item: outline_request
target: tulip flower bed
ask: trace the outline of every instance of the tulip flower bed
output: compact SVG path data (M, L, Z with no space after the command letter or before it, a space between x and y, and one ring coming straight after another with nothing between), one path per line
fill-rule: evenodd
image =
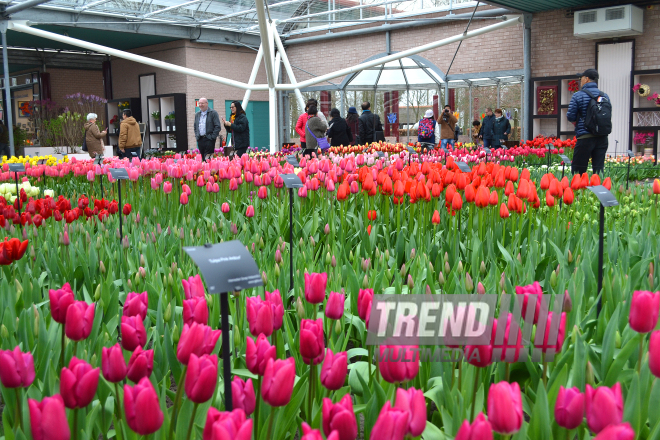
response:
M176 439L231 440L301 439L305 440L404 439L660 439L660 333L656 330L660 305L656 268L660 252L657 199L660 195L660 180L650 187L587 175L569 177L512 166L515 162L486 163L477 151L471 172L461 172L454 160L473 153L455 151L453 156L427 155L419 163L402 153L383 159L373 152L302 161L298 170L275 155L202 163L199 159L87 162L27 166L19 179L54 191L48 196L12 192L10 183L0 201L0 225L8 239L0 245L0 377L3 407L0 439ZM515 362L492 361L495 343L465 347L466 359L444 363L411 357L375 361L374 347L365 345L373 294L401 295L478 294L502 296L552 294L564 300L557 343L543 346L558 351L553 360L532 361L529 348L505 339L504 346L515 351ZM254 256L265 286L229 294L232 412L224 401L219 296L208 294L198 269L181 248L239 239ZM621 204L606 211L602 308L598 315L598 201L587 187L600 184L612 189ZM294 193L294 240L289 242L288 193L280 174L297 173L304 185ZM107 170L126 167L129 179L119 187ZM293 269L294 289L290 290L289 269ZM14 179L5 169L0 179Z

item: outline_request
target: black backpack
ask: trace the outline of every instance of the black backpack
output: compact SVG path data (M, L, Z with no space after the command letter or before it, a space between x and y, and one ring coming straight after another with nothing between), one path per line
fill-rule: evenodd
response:
M591 97L584 120L584 126L587 131L596 136L604 136L609 135L612 131L612 109L611 102L601 91L597 97L584 88L583 91Z

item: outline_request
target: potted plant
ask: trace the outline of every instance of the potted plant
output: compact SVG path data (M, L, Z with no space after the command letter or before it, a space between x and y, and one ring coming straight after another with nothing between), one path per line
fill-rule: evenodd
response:
M166 130L170 131L170 127L174 132L175 128L174 122L175 120L175 116L174 111L170 112L169 113L169 114L165 116Z
M155 125L156 127L156 131L160 131L161 126L160 123L161 115L160 111L155 111L151 113L151 115L154 120Z
M109 123L113 125L114 133L118 133L119 131L119 126L120 122L119 121L119 117L116 115L114 115L109 122Z
M568 90L570 93L574 93L578 91L579 91L579 85L577 80L570 80L568 84Z
M634 143L637 147L638 151L643 151L645 156L653 154L653 150L654 132L636 132L633 139Z

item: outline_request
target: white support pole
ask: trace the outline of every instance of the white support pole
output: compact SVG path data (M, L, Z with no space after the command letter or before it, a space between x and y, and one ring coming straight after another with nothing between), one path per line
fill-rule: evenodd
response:
M282 43L281 39L274 25L273 30L273 38L277 47L279 53L281 53L283 63L291 84L296 84L297 82L296 78L291 65L289 62L288 57ZM303 109L305 108L305 102L301 92L299 88L293 88L300 108Z
M8 21L8 29L44 38L106 54L138 63L148 65L170 71L196 77L245 90L249 89L263 91L268 89L267 85L256 85L248 86L248 84L188 68L115 49L73 38L39 29L33 28L23 23L27 22Z
M270 140L270 153L274 153L279 151L278 141L278 137L277 108L277 91L273 88L269 88L269 118Z
M15 155L15 149L13 133L12 108L12 103L10 87L10 80L8 64L7 43L6 33L7 29L6 22L0 23L1 29L3 63L5 96L3 100L4 108L3 110L6 112L8 125L7 127L10 152L10 157Z
M279 152L278 137L279 139L278 106L277 97L278 91L273 87L269 87L269 138L269 149L271 153ZM266 32L262 32L262 44L265 44L268 51L266 59L270 59L273 74L272 75L273 85L278 84L278 73L280 69L281 56L281 52L278 51L277 56L274 55L275 50L273 42L273 34L277 34L276 24L272 22L264 22L267 27ZM267 44L263 39L263 34L267 35L268 40Z
M282 53L278 52L275 57L274 68L275 78L275 82L277 83L278 82L280 78L281 62L281 54Z
M275 87L273 64L273 52L271 49L271 35L269 23L266 19L264 0L255 0L255 6L257 10L257 14L261 38L261 44L264 50L264 58L269 89Z
M254 85L263 56L263 45L260 45L250 77L248 82L248 86ZM242 108L246 110L251 94L251 89L246 89L242 104Z
M424 45L413 48L353 66L307 80L296 84L282 84L277 86L277 90L292 90L296 88L305 88L328 81L329 80L340 77L403 58L460 41L519 24L522 20L521 16L504 16L504 21L491 25Z

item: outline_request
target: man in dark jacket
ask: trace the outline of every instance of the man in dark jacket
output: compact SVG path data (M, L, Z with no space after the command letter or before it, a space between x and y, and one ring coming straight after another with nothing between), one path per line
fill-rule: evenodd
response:
M7 128L0 119L0 161L4 155L5 156L10 157L9 138L9 132Z
M211 157L214 153L216 140L220 134L221 126L219 115L215 110L209 108L207 98L199 98L198 103L200 111L195 114L194 125L194 132L203 161Z
M370 102L363 102L361 106L363 111L358 121L359 139L360 144L367 144L375 141L375 131L381 131L383 130L379 115L373 114L370 110Z
M490 107L486 109L486 115L482 121L481 128L479 134L479 139L483 139L483 147L489 148L493 146L494 132L494 127L495 117L491 108Z
M589 160L591 158L594 173L599 173L603 171L605 159L608 147L608 136L597 136L589 132L585 127L585 119L591 98L585 91L586 89L596 98L602 93L603 96L598 99L609 99L608 95L603 93L599 90L596 82L599 77L598 72L594 69L588 69L583 73L578 75L580 81L581 89L572 96L567 113L567 119L575 125L575 134L577 139L572 162L572 169L573 173L583 173L587 171Z

